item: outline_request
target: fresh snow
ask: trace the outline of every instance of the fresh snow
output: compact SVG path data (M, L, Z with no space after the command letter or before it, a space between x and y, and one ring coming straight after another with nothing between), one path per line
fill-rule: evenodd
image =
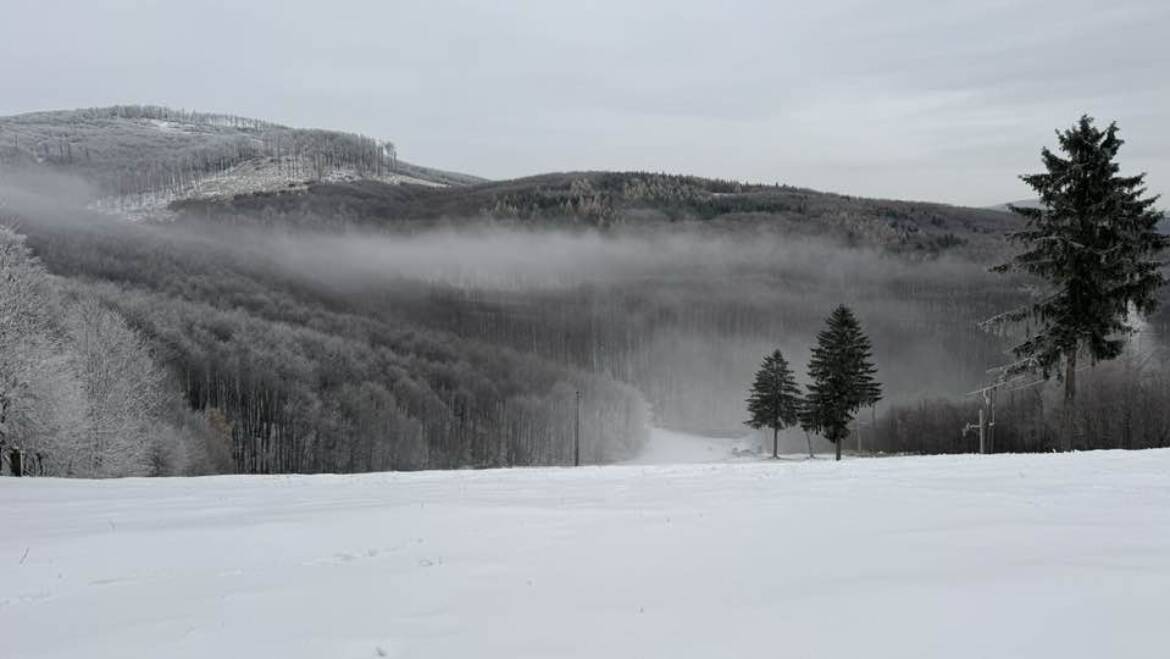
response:
M190 479L96 481L0 478L0 657L65 657L281 657L535 657L898 657L1161 658L1170 650L1170 450L1131 452L788 461L307 476L231 476Z
M198 132L195 126L189 123L182 123L156 119L147 119L147 123L153 126L162 132L171 133L185 133Z

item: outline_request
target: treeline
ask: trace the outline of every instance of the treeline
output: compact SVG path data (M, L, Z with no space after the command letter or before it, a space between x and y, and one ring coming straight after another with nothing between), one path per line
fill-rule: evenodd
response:
M530 184L516 190L503 189L495 195L488 211L496 218L527 220L564 217L601 227L656 219L671 222L694 220L707 222L718 219L759 223L781 223L791 235L831 232L857 244L878 244L890 248L938 252L965 244L972 236L992 231L1003 219L989 212L931 204L859 199L787 186L748 185L737 182L642 172L599 172L543 176L522 181Z
M230 249L231 236L204 243L183 227L86 224L28 226L37 250L54 271L75 281L145 336L173 378L189 408L229 438L232 470L247 473L355 471L567 463L572 459L571 447L577 432L576 392L581 391L580 436L584 462L607 462L632 455L645 439L649 414L641 395L630 386L540 358L428 328L315 289L281 270Z

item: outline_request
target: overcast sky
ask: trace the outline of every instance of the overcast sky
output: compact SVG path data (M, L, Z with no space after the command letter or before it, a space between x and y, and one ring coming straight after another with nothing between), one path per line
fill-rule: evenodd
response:
M851 194L984 205L1030 196L1015 175L1037 168L1040 147L1054 143L1053 129L1071 125L1082 112L1118 121L1128 142L1120 160L1127 171L1148 171L1152 191L1170 193L1170 0L852 0L725 2L673 0L477 2L440 0L253 0L242 2L119 0L3 0L0 46L0 114L123 103L149 103L254 116L297 126L351 130L395 141L404 160L496 178L579 169L640 169L799 185Z

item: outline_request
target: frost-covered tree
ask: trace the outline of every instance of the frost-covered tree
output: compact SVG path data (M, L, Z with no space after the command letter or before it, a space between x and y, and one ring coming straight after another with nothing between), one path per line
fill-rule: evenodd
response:
M33 474L97 477L174 473L198 455L203 434L198 427L175 428L164 405L174 398L164 372L154 361L141 336L115 312L75 291L71 294L48 274L26 245L24 237L0 225L0 451L20 451L26 472Z
M1086 114L1071 129L1056 132L1062 156L1043 148L1042 157L1046 171L1020 177L1039 194L1040 208L1011 207L1025 222L1025 228L1008 236L1024 246L1024 251L996 270L1017 270L1039 277L1047 286L1042 297L1033 304L998 317L1010 321L1032 320L1038 324L1033 333L1013 350L1026 364L1038 368L1046 378L1063 358L1066 403L1075 400L1078 356L1083 353L1093 362L1112 359L1121 354L1125 336L1133 331L1127 322L1130 311L1142 314L1152 311L1157 303L1157 291L1165 282L1158 256L1167 245L1167 238L1156 230L1162 214L1153 209L1158 197L1146 195L1144 175L1120 176L1116 156L1122 144L1115 122L1100 131Z
M68 451L82 431L85 415L85 399L80 375L65 349L64 329L59 322L60 313L48 275L26 245L24 237L0 225L0 452L19 451L24 454L25 470L35 473L47 468L46 461Z
M150 474L160 432L158 417L165 399L165 374L154 362L141 336L126 325L121 317L92 300L83 299L70 306L70 319L72 346L79 365L87 401L87 424L85 440L74 454L74 474L97 477Z
M765 358L761 367L756 374L747 403L750 417L746 424L755 429L770 428L773 432L773 457L778 457L778 431L797 424L801 404L800 391L788 363L778 349Z
M844 305L839 305L827 319L827 327L819 333L809 364L809 376L810 382L801 415L801 422L805 429L817 432L836 445L836 460L841 458L841 444L848 435L849 424L857 410L864 406L872 405L881 399L881 385L875 380L876 368L872 361L872 351L870 342L852 311Z

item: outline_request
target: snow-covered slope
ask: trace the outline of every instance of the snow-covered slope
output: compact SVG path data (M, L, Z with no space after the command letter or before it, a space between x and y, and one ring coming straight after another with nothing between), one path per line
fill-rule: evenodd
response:
M0 117L0 172L67 174L88 183L92 208L133 219L170 217L166 205L180 199L229 198L236 195L298 188L310 181L373 180L431 186L461 185L483 181L477 177L425 167L399 160L393 143L341 131L293 128L261 120L231 115L182 111L156 106L114 106L102 108L42 112Z
M118 195L101 198L90 205L90 209L136 221L148 219L159 220L171 220L175 214L168 207L173 202L186 199L229 199L237 195L305 189L315 178L299 172L288 164L269 158L257 158L234 165L222 172L214 173L195 179L182 189L167 189L141 193ZM318 180L333 182L343 182L363 180L375 180L392 184L410 184L441 188L444 184L389 171L381 175L363 174L351 169L337 168Z
M1164 618L1170 607L1170 450L1053 455L932 457L668 466L634 466L299 477L224 477L178 480L73 481L0 478L0 655L15 658L52 657L427 657L866 657L1165 657L1170 637Z

